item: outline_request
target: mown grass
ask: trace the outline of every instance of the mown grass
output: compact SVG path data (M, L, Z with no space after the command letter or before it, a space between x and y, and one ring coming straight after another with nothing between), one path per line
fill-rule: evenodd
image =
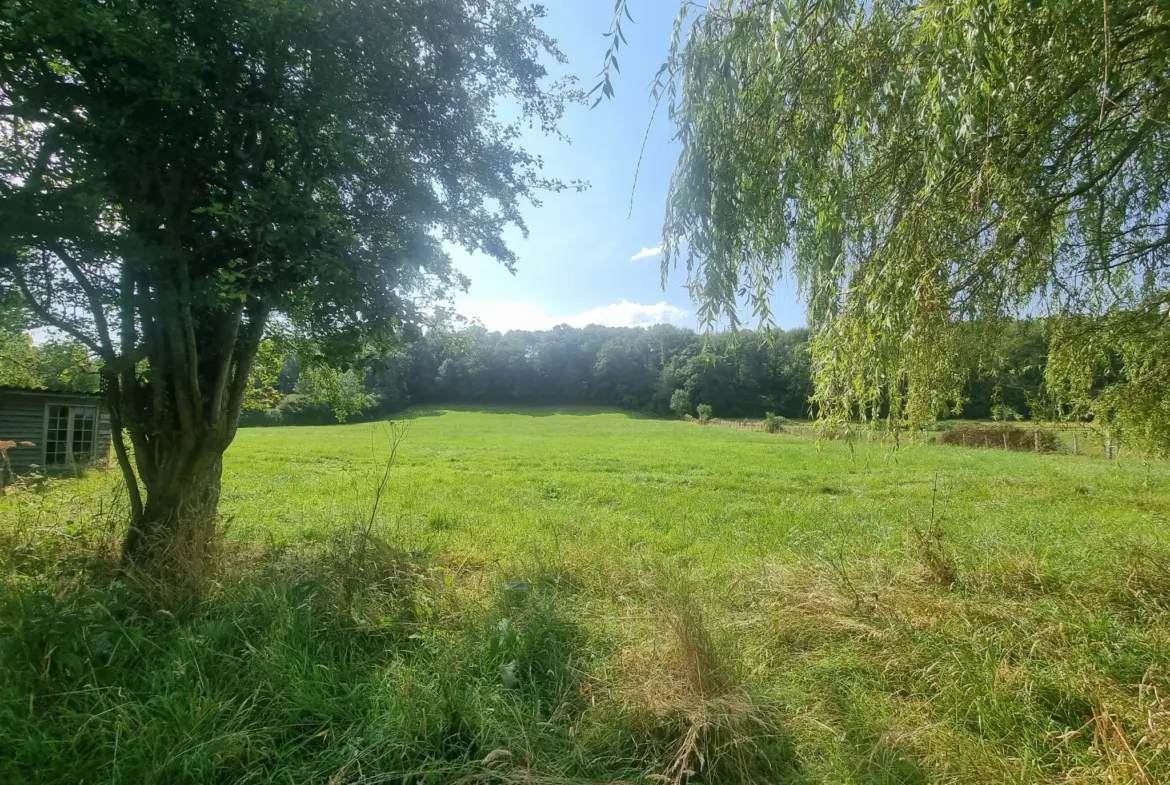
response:
M243 430L226 458L222 565L201 605L179 614L146 601L112 560L123 512L115 475L98 473L0 499L0 782L399 782L1158 783L1170 780L1170 465L929 445L831 442L584 410L414 411L369 541L360 535L387 444L378 425Z

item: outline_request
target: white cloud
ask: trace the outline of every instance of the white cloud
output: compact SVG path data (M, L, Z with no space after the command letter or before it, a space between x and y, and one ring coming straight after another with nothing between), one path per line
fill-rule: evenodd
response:
M663 245L660 244L652 248L646 247L631 257L631 261L636 261L657 256L661 254L663 250Z
M546 330L561 324L567 324L574 327L584 327L591 324L620 327L625 326L647 326L661 323L682 324L689 315L687 311L663 301L653 304L645 304L623 300L617 303L596 307L574 314L560 316L549 314L540 306L534 303L513 301L486 301L460 297L455 303L456 312L470 319L479 321L489 330L504 332L511 330Z
M680 324L689 315L686 311L663 301L653 304L641 304L623 299L618 303L590 309L565 320L570 326L582 327L591 324L599 324L609 326L641 326L662 323Z

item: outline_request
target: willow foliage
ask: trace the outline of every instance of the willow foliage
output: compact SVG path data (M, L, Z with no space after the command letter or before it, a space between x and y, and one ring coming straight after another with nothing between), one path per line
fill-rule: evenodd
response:
M733 323L745 300L765 322L774 282L793 272L808 300L819 408L830 421L879 416L912 425L960 407L963 369L974 353L991 352L1005 317L1050 316L1055 327L1046 385L1058 412L1096 418L1163 452L1170 452L1170 4L1130 0L921 0L787 0L740 2L723 0L690 17L685 5L658 85L683 148L666 206L664 269L682 263L704 321Z

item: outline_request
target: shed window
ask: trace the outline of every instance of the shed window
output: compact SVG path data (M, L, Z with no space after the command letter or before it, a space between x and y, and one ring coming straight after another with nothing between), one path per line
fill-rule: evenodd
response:
M46 466L61 466L73 463L86 463L93 457L96 420L96 407L83 407L59 405L49 405L47 409L46 417L45 462Z

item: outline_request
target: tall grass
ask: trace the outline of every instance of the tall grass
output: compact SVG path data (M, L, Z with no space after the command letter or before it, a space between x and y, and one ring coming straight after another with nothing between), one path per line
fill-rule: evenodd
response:
M244 431L228 456L221 558L204 597L193 608L161 608L120 572L115 557L124 504L112 474L57 481L0 500L0 782L646 783L1156 783L1170 781L1170 476L1166 466L926 445L892 453L881 444L844 444L595 413L504 412L418 415L372 514L371 499L388 446L371 426Z

